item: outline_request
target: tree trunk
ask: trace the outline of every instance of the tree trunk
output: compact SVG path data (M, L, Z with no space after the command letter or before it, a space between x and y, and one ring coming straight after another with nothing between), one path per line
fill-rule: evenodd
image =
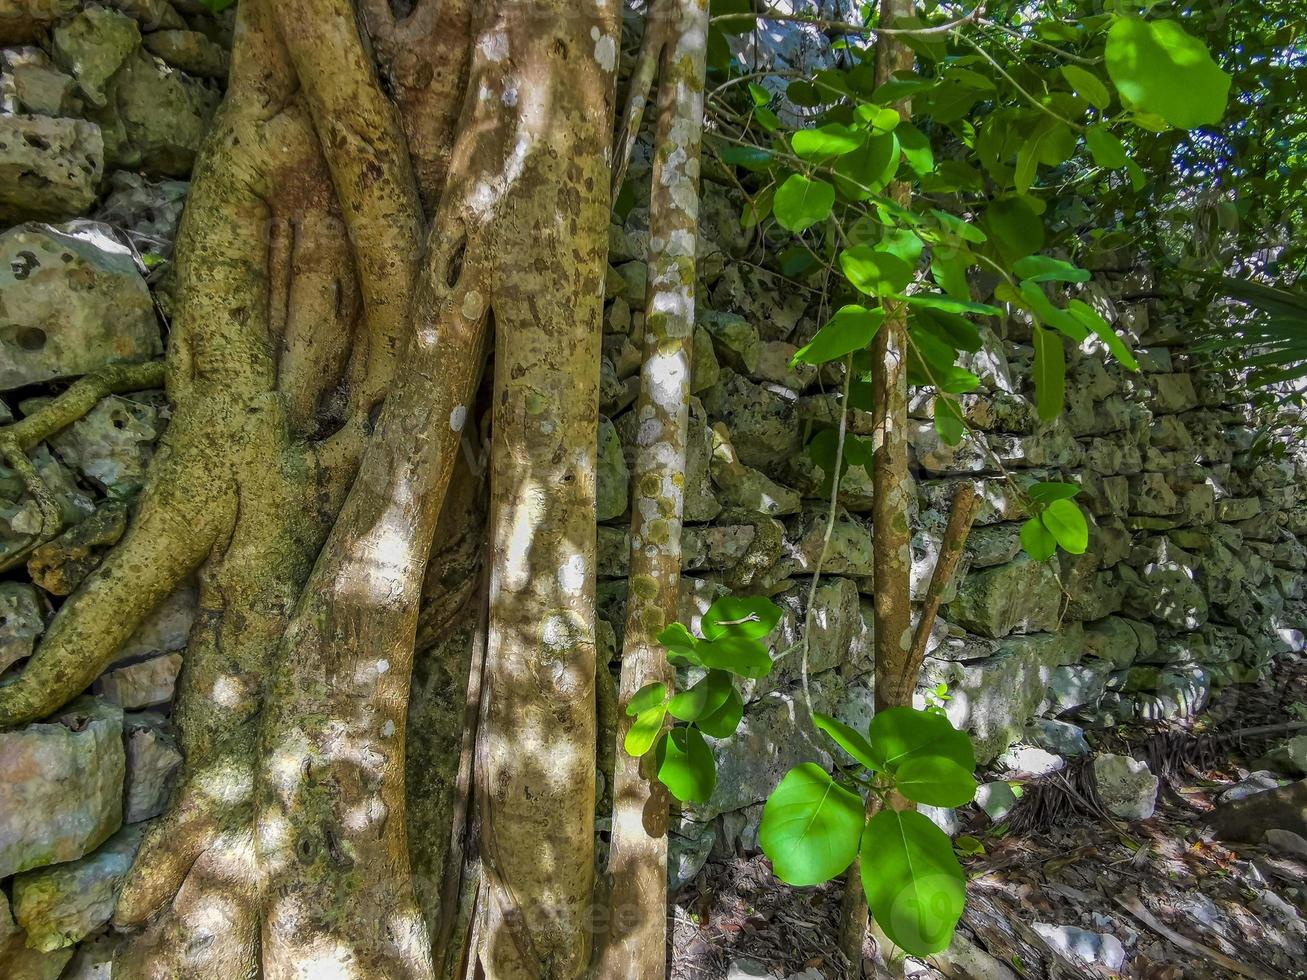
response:
M657 129L650 208L650 259L636 457L634 467L629 589L619 696L621 710L643 686L659 680L670 687L674 677L656 636L677 618L680 592L681 546L695 296L695 259L699 203L699 154L703 122L703 96L708 20L707 0L666 0L653 6L645 32L657 31L662 40ZM621 745L632 719L619 709L615 761L607 933L597 969L604 979L657 977L665 974L668 795L651 770L652 760L629 757Z
M477 185L474 204L494 217L486 294L496 331L490 530L492 554L486 663L486 716L478 758L485 882L480 959L487 978L557 978L582 976L589 961L595 782L595 496L600 335L610 202L609 169L617 54L617 0L581 4L504 2L477 39L470 89L492 105L516 106L511 148L498 179Z

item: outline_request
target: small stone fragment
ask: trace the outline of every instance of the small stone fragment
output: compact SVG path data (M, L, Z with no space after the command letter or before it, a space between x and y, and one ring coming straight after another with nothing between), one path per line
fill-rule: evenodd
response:
M110 671L101 676L96 683L97 693L107 700L129 710L164 705L171 702L182 663L182 656L178 652L133 664Z
M1147 820L1153 815L1159 783L1158 778L1152 774L1146 763L1126 756L1111 754L1101 754L1094 759L1093 768L1098 794L1107 810L1116 816L1129 820Z
M0 675L13 664L31 655L35 647L36 641L45 629L41 600L36 590L29 583L3 582L0 586Z
M0 223L8 224L31 219L60 220L85 212L94 202L104 166L104 143L99 126L79 119L7 115L0 117ZM4 327L0 318L0 349L3 349ZM0 389L10 386L3 381L5 371L0 368ZM0 269L13 260L4 255Z
M174 780L183 759L170 726L161 716L149 713L124 715L124 727L127 734L126 742L125 823L135 823L157 815L162 812L168 800Z

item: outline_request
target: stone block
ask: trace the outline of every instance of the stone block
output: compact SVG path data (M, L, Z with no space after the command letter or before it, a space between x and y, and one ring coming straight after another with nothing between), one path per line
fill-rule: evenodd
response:
M126 733L125 754L124 823L136 823L162 813L181 765L182 755L170 726L160 715L142 713L124 715L124 728Z
M1158 778L1151 773L1146 763L1126 756L1110 754L1101 754L1094 759L1093 770L1098 794L1107 810L1114 815L1127 820L1146 820L1153 815L1159 782Z
M1011 563L970 573L961 585L955 599L947 605L945 615L948 620L983 636L998 638L1013 633L1029 633L1054 630L1058 627L1061 595L1055 571L1049 563L1032 561L1023 556Z
M165 705L171 703L182 664L182 655L177 652L111 670L102 675L95 684L96 692L106 700L128 710Z

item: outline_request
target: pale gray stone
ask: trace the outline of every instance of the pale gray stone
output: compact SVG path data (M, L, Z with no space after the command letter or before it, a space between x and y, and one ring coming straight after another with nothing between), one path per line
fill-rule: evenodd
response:
M164 424L156 400L142 393L130 397L111 395L103 399L86 415L52 437L51 442L62 460L111 496L119 499L133 495L144 485L145 473Z
M124 822L130 825L162 813L181 765L182 755L168 723L160 716L148 713L124 715L126 765L124 795Z
M1018 800L1010 784L1006 781L996 781L981 784L977 789L975 802L993 823L997 823L1004 819L1017 804Z
M182 663L182 655L177 652L135 663L109 671L101 676L96 683L96 690L104 699L129 710L169 704L172 699Z
M6 775L0 783L0 879L14 873L80 858L104 841L122 825L125 758L122 739L122 712L120 707L95 698L78 699L47 722L31 725L22 730L0 733L0 771Z
M49 379L74 377L118 361L142 361L161 353L159 326L148 290L127 248L117 241L106 226L82 222L59 227L31 224L17 226L0 235L0 391Z
M36 589L27 583L17 582L0 582L0 675L13 664L31 655L37 640L44 631L45 627L41 601Z
M1100 754L1093 760L1093 769L1098 794L1107 810L1114 815L1127 820L1147 820L1153 815L1159 783L1158 778L1152 774L1146 763L1126 756L1111 754Z
M1078 927L1035 922L1031 926L1049 946L1068 958L1115 973L1124 965L1126 957L1125 948L1114 935L1089 931Z
M194 580L186 580L150 613L116 655L116 662L144 659L150 656L178 651L186 646L198 606L198 592Z
M1012 633L1029 633L1055 630L1059 624L1061 593L1055 572L1049 563L1032 561L1024 556L1004 565L972 572L959 587L956 598L946 606L946 618L968 630L989 637L1002 637Z
M617 431L612 422L606 416L600 416L598 426L597 515L599 521L611 520L621 516L627 511L630 474Z
M1085 738L1083 729L1073 723L1052 719L1036 718L1028 730L1028 735L1035 744L1053 753L1063 756L1075 756L1086 754L1091 750Z
M92 123L77 119L36 116L0 115L0 221L6 224L32 219L59 220L83 213L94 201L104 166L104 143L99 127ZM5 347L5 330L0 319L0 350ZM13 259L4 254L0 261L0 268L10 265ZM0 388L11 386L0 380Z

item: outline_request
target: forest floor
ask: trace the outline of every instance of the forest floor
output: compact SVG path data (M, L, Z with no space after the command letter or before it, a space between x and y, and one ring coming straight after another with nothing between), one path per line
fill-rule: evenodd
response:
M867 943L867 975L994 980L1119 977L1134 980L1194 980L1241 977L1270 980L1307 977L1307 856L1218 840L1206 824L1222 793L1249 775L1274 739L1223 739L1220 733L1293 720L1292 706L1307 704L1307 658L1297 654L1277 663L1276 676L1260 685L1227 690L1196 723L1125 727L1089 739L1096 749L1143 757L1162 781L1153 818L1129 823L1114 820L1097 806L1082 762L1028 784L1017 808L998 826L973 807L963 811L963 833L979 839L984 851L962 859L969 878L967 909L953 947L928 961L902 960L894 972L873 973L874 940ZM765 857L710 862L674 899L672 980L762 977L839 980L848 974L835 942L840 896L838 883L803 889L784 886L773 877ZM1058 937L1070 936L1084 959L1074 955ZM1116 937L1105 949L1088 933Z

